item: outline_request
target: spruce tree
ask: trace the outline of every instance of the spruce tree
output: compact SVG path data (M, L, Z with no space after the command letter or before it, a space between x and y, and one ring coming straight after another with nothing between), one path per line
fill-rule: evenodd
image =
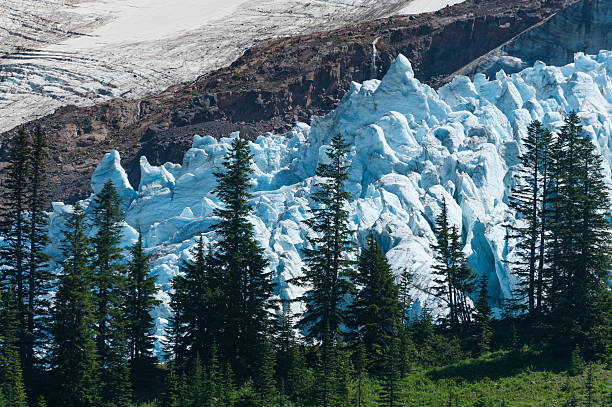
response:
M476 325L477 346L480 353L484 353L490 350L491 335L492 336L490 321L491 317L491 309L488 302L488 286L489 282L487 276L484 275L480 277L478 285L478 299L476 305L476 315L475 319Z
M2 281L11 289L15 296L16 318L17 347L21 362L25 363L29 339L26 328L27 322L26 306L27 302L27 263L28 257L27 238L28 232L26 211L28 210L27 199L30 147L29 138L23 127L14 138L9 155L9 164L6 171L7 177L4 183L2 210L0 214L1 224L1 230L4 241L1 251L1 258L3 267L2 274Z
M102 371L105 398L107 402L122 406L129 402L131 390L130 386L128 358L129 353L127 335L127 322L125 313L126 307L127 285L123 252L121 245L121 236L123 213L119 196L111 180L105 183L100 193L93 198L93 226L97 230L92 240L93 255L92 266L94 273L94 285L93 289L94 297L96 328L96 345Z
M399 290L389 264L386 258L371 232L367 241L367 246L363 248L359 257L357 271L354 280L356 284L360 288L350 307L350 317L348 324L352 331L350 336L354 342L361 342L365 345L366 351L373 365L373 372L381 372L385 345L393 333L394 327L399 326L402 315L403 304L399 300Z
M465 254L462 251L459 232L455 225L451 225L448 219L447 201L443 200L442 209L436 223L435 232L437 240L437 244L432 245L435 261L433 268L434 277L433 295L447 304L449 310L448 323L452 330L456 330L463 324L471 321L471 311L468 306L466 293L473 291L475 276L468 266Z
M253 379L255 391L256 391L261 405L263 407L270 407L275 399L276 391L276 384L274 378L275 361L270 342L264 339L260 346L258 353L257 371Z
M394 327L392 336L388 338L384 354L385 358L384 371L380 396L381 406L390 407L400 406L403 400L400 384L399 349L400 343L398 330Z
M271 272L267 270L268 261L255 237L254 227L247 218L254 207L249 201L252 196L251 192L252 158L247 141L238 136L233 141L223 163L224 171L215 172L217 183L214 192L222 202L222 207L215 210L214 215L220 220L213 228L220 238L214 256L215 274L220 280L219 288L223 295L224 301L221 306L222 326L221 333L216 341L225 357L231 358L233 367L239 380L244 380L255 366L258 345L267 332L273 306L271 299L274 285L271 279Z
M154 345L154 321L150 314L154 307L161 303L155 297L157 290L155 283L156 277L151 275L149 266L150 256L145 254L141 232L139 234L138 241L132 246L130 252L131 258L127 268L127 282L128 290L126 314L128 342L130 351L130 358L131 380L134 387L139 387L147 383L144 378L150 375L155 363L155 358L152 353Z
M46 182L46 162L47 156L45 136L40 125L33 135L31 151L29 155L28 170L27 203L28 207L27 228L27 245L29 249L27 264L27 284L25 340L24 369L26 380L32 387L33 371L36 363L34 347L44 348L47 342L49 317L49 303L47 296L52 276L49 270L49 264L50 256L44 251L49 242L48 231L48 217L46 213L48 188Z
M27 407L26 398L26 392L24 386L21 364L18 350L17 323L16 313L15 296L10 288L1 294L0 301L0 395L6 406L23 407Z
M206 254L202 236L191 252L192 260L184 261L181 268L183 275L176 276L172 280L174 291L171 295L171 307L173 311L173 316L170 322L170 339L166 351L173 356L179 370L189 365L196 355L209 355L213 345L219 337L222 327L220 314L224 309L218 304L222 297L218 287L222 283L212 274L213 255L210 250Z
M61 264L62 268L59 278L59 284L52 313L53 321L52 327L53 341L51 352L51 362L58 381L58 404L67 407L97 407L100 401L99 366L94 338L94 306L91 292L93 273L89 266L90 249L86 232L85 215L78 204L66 224L63 252L65 259Z
M327 382L340 328L346 321L345 297L354 292L354 285L351 279L353 272L353 261L349 259L349 254L354 250L352 238L353 233L349 228L349 214L347 207L350 194L343 189L348 176L349 166L347 162L348 146L340 134L333 137L326 153L328 163L319 163L316 173L319 181L311 198L314 203L313 216L305 222L314 233L308 237L309 247L304 250L304 259L307 266L302 277L296 279L296 283L308 288L301 300L305 303L305 310L298 324L306 332L305 337L311 341L318 340L322 341L321 375L323 380L320 384L323 388L323 405L327 407L329 400L329 387Z
M513 190L510 199L510 205L520 216L519 222L508 225L511 232L510 238L517 239L516 249L518 260L513 263L513 272L518 276L519 282L518 286L514 293L515 298L519 300L517 304L520 309L526 309L529 314L533 315L541 309L545 285L544 266L545 241L548 228L547 216L549 172L552 165L552 134L544 128L539 121L534 121L529 125L527 135L522 141L526 151L520 157L520 164L516 174L518 178L517 185Z
M556 325L564 333L557 338L567 340L568 349L572 346L571 342L585 342L588 332L594 327L593 311L598 297L605 286L609 271L612 267L610 253L610 225L609 194L602 172L602 160L588 136L582 129L579 116L571 112L567 117L558 137L558 148L560 156L556 170L560 173L555 193L555 207L557 212L551 228L549 257L550 267L556 276L556 281L550 294Z

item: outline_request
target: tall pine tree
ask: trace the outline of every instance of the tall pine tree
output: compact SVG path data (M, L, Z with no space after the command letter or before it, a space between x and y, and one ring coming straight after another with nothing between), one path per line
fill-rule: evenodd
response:
M127 330L127 335L130 352L131 381L134 387L139 387L146 384L146 378L150 375L155 363L155 358L152 353L154 345L154 322L150 312L161 302L155 298L157 291L155 283L156 277L151 275L149 266L150 256L145 254L142 236L140 232L138 240L132 247L130 251L131 257L127 270L128 291L126 312Z
M2 248L1 257L3 266L2 275L2 280L15 295L17 344L21 363L26 362L29 337L26 329L27 323L27 314L26 310L27 298L28 269L27 265L28 257L27 239L28 231L26 218L28 207L27 202L30 147L29 138L24 129L20 129L13 142L11 147L9 165L7 169L7 177L4 182L3 203L1 214L1 231L5 243Z
M92 239L93 255L92 267L94 271L94 296L96 327L96 345L102 371L102 379L107 402L122 406L129 402L130 384L129 378L128 349L125 312L125 301L127 293L125 269L123 250L120 246L123 215L119 196L112 182L108 180L100 192L93 198L93 225L96 231Z
M345 297L355 291L352 279L354 261L350 260L349 255L354 249L352 234L348 224L349 214L347 207L350 195L344 188L350 166L347 162L348 146L340 134L333 137L326 153L328 162L319 163L316 174L320 179L311 198L314 203L313 216L305 222L314 232L308 238L310 246L304 250L306 266L303 276L295 281L308 289L301 299L305 304L305 310L298 324L306 331L305 338L311 341L318 340L322 342L321 377L323 381L319 383L322 387L322 403L326 407L330 402L328 381L331 373L330 368L335 358L335 350L341 326L346 322Z
M451 328L456 330L463 324L471 321L471 311L468 306L467 299L467 293L473 291L476 277L467 264L466 256L462 251L459 232L456 226L450 224L448 217L447 201L443 201L441 213L438 217L435 229L437 244L433 245L435 263L433 267L435 276L434 280L433 293L437 298L445 302L449 308L448 322Z
M46 162L47 156L45 135L40 125L33 135L31 153L29 159L29 180L27 192L28 209L27 230L27 244L29 248L26 311L26 334L24 370L27 383L32 383L35 363L35 348L44 348L47 342L49 317L49 303L47 299L47 295L52 277L48 263L51 257L44 251L49 242L48 231L48 217L45 211L48 204L47 196L48 190L46 182Z
M80 206L76 205L66 225L63 253L65 260L61 263L62 269L52 312L53 320L52 328L53 340L51 351L51 362L58 381L57 404L68 407L94 407L100 405L99 366L94 337L94 305L91 292L93 277L93 272L89 266L90 249L86 233L85 216Z
M233 368L239 380L243 380L249 376L256 363L257 348L266 334L273 306L270 299L274 287L270 272L266 270L269 261L264 257L263 250L255 239L254 227L247 218L252 210L251 195L252 156L249 150L248 142L240 137L234 139L223 163L224 171L215 172L217 185L214 191L224 205L213 212L220 220L213 228L220 237L215 254L215 274L220 277L224 301L221 314L223 318L222 332L216 341L225 357L231 358Z
M369 359L373 365L373 371L380 373L383 367L385 346L394 333L395 327L400 325L403 305L399 300L399 290L389 264L372 232L367 239L367 246L363 248L359 258L356 276L354 280L359 289L350 308L350 318L347 325L352 329L351 336L356 343L364 343Z

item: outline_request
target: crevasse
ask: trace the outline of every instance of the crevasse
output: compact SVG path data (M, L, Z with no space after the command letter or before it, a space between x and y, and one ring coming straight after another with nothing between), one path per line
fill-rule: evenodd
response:
M301 273L303 265L301 257L308 231L302 221L309 217L310 197L316 166L325 156L326 144L334 134L341 133L351 145L351 170L347 187L351 194L352 227L356 229L356 240L363 242L369 230L374 230L395 272L408 269L415 274L413 294L417 308L426 305L436 312L442 312L427 292L431 282L433 226L443 198L447 201L451 221L461 228L470 265L479 275L488 274L493 305L499 308L503 301L510 298L515 281L505 260L513 257L513 242L506 239L506 224L515 221L515 214L508 208L508 198L514 182L513 175L522 147L520 140L530 122L536 119L553 129L561 127L564 113L573 110L579 111L587 132L604 158L604 171L609 185L612 159L612 52L602 51L596 56L577 54L574 63L561 67L547 66L540 62L510 77L501 70L492 81L480 73L472 80L461 76L437 91L415 79L410 62L400 54L383 79L354 83L336 110L324 117L314 117L310 125L298 122L290 133L279 135L266 133L249 145L254 157L253 201L254 210L251 216L257 238L265 249L277 287L276 296L295 299L303 290L287 282ZM124 239L126 245L134 241L138 227L142 231L146 246L154 256L152 273L157 275L162 305L155 310L157 337L162 340L169 311L168 304L171 278L179 273L181 261L188 258L196 237L202 232L206 242L214 245L216 237L209 229L216 222L211 213L220 203L212 191L215 185L214 171L219 168L233 135L219 140L194 135L193 147L185 154L182 165L169 163L157 167L150 165L145 157L141 157L141 182L136 192L129 183L116 151L106 154L91 179L94 192L109 178L113 181L124 201L126 212ZM58 256L65 214L73 211L71 206L55 202L50 227L53 244L49 250Z

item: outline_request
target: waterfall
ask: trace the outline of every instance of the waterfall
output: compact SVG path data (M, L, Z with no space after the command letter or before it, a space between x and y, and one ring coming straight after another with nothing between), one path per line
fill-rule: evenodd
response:
M377 77L377 68L376 64L377 54L377 44L380 38L381 37L377 37L372 43L372 58L371 67L372 71L371 75L372 79L376 79Z

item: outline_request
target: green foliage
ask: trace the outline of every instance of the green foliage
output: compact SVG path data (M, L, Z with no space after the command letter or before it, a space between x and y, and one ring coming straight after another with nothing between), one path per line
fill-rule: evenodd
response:
M93 199L94 226L97 230L92 240L93 255L92 266L94 273L93 287L94 313L96 324L96 346L102 372L103 391L105 402L113 406L127 406L131 399L131 384L129 378L130 369L127 359L129 355L125 300L128 293L127 288L126 269L121 244L121 224L123 217L120 199L112 181L107 181L100 192Z
M136 388L147 387L156 360L153 356L154 338L153 334L154 322L150 312L161 302L154 297L157 291L155 284L156 276L149 276L150 271L149 266L150 256L145 254L141 232L137 241L130 250L131 257L127 269L127 293L125 313L126 327L126 334L129 348L130 368L130 374L132 385Z
M17 312L15 295L10 288L4 292L0 298L1 303L0 314L0 388L1 399L7 406L22 407L26 407L26 393L24 387L21 363L18 350L17 321L16 316Z
M513 294L517 301L516 305L518 309L527 311L532 315L542 311L546 282L544 258L546 235L549 228L548 213L547 209L550 198L549 192L550 174L552 163L551 155L553 135L539 121L535 121L530 124L526 137L522 141L526 151L520 157L520 165L514 176L518 178L510 198L510 206L516 211L521 221L507 225L511 233L509 237L517 240L516 246L517 260L512 266L513 272L517 275L519 283Z
M298 325L304 329L308 340L330 341L330 344L323 344L324 348L330 348L336 345L341 325L346 322L345 297L355 291L351 278L353 271L353 261L349 260L348 255L353 249L352 231L348 227L349 213L346 207L351 195L344 190L344 184L348 178L348 146L341 135L336 135L332 139L326 153L328 161L324 163L319 163L316 174L319 179L311 198L315 204L312 210L312 217L304 223L313 230L314 234L308 237L310 247L304 249L304 259L307 266L302 277L294 281L308 289L302 299L305 304L306 309Z
M437 242L433 247L435 263L432 267L434 276L432 291L433 295L444 302L448 307L449 312L447 322L451 329L456 330L462 325L471 322L471 313L467 301L467 293L473 291L476 277L468 266L466 257L462 250L460 233L456 226L449 223L447 205L445 199L442 204L442 210L436 221L435 231Z
M88 239L85 230L85 216L80 206L76 205L73 213L66 222L66 226L63 253L66 259L61 265L62 269L59 279L59 285L54 302L52 327L53 341L51 360L58 383L57 392L54 392L58 405L69 407L98 406L100 401L99 366L94 339L94 305L91 292L93 273L89 265L90 252Z
M383 363L384 349L393 334L394 328L401 323L403 305L399 300L399 290L389 264L374 236L370 234L367 243L367 247L362 248L354 281L360 287L350 307L350 318L347 325L351 328L350 335L346 335L354 342L363 343L371 363L373 372L380 372Z
M216 340L222 354L230 360L239 380L249 377L255 366L258 345L266 334L271 317L270 312L274 307L270 300L274 287L270 272L265 270L269 261L263 256L263 250L255 239L253 225L247 220L253 205L248 201L252 196L250 192L251 186L250 182L252 158L247 141L239 137L234 139L223 163L225 171L215 173L217 185L214 191L223 203L223 208L217 209L213 212L220 220L213 228L220 237L214 256L215 275L219 278L222 293L220 313L222 334Z
M582 358L580 349L578 345L576 346L570 355L569 365L568 372L570 375L575 376L581 374L584 370L584 363Z

